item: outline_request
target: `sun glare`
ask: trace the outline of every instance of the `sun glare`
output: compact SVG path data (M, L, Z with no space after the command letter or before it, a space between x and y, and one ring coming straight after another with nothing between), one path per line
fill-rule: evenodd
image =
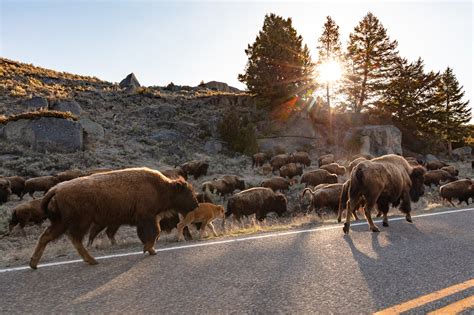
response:
M320 69L320 79L325 82L331 82L339 80L341 76L341 67L339 63L333 60L321 64Z

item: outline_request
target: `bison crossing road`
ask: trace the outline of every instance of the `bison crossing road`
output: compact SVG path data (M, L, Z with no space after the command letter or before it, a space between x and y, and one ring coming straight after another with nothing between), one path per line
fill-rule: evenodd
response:
M160 247L157 256L144 258L142 253L125 253L99 258L109 260L92 268L81 262L60 262L42 266L35 272L26 267L0 270L0 313L33 313L68 312L83 313L92 310L98 313L183 313L187 312L226 313L234 312L239 313L339 313L348 314L400 310L422 313L439 310L473 311L471 302L474 288L474 234L471 229L474 222L474 207L414 215L415 224L404 224L405 217L391 218L391 227L380 233L367 233L366 222L352 223L350 236L341 236L340 225L333 225L307 230L295 230L207 242L195 242L180 246Z

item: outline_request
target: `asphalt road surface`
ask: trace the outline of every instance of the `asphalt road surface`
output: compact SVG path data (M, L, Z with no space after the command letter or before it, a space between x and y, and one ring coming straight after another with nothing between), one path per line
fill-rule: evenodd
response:
M343 236L341 225L310 230L293 230L286 233L273 233L215 241L189 242L164 248L155 257L139 254L101 259L98 266L89 266L81 262L44 266L35 271L27 269L0 270L0 313L164 313L261 313L266 314L281 313L364 314L379 311L402 304L407 314L419 314L448 308L461 310L462 314L473 314L474 275L474 208L461 211L414 217L414 225L401 220L391 220L390 227L384 229L379 222L380 233L370 233L365 222L353 227L349 236Z

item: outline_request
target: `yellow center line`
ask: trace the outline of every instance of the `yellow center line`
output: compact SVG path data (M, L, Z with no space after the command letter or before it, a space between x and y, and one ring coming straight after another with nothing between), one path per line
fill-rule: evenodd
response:
M380 311L375 313L375 315L379 315L398 314L409 310L429 303L459 292L470 288L474 286L474 278L465 282L451 286L417 298L391 307Z
M469 297L451 304L431 312L427 315L432 315L457 314L461 312L470 308L474 308L474 295Z

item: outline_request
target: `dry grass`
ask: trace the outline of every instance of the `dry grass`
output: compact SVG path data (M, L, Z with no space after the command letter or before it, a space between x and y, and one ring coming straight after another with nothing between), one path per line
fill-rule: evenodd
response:
M4 124L9 122L16 121L21 119L25 119L29 120L38 119L44 117L48 117L66 119L77 121L78 119L76 116L69 112L56 111L52 110L44 109L39 109L39 110L28 112L7 116L0 116L0 124Z

